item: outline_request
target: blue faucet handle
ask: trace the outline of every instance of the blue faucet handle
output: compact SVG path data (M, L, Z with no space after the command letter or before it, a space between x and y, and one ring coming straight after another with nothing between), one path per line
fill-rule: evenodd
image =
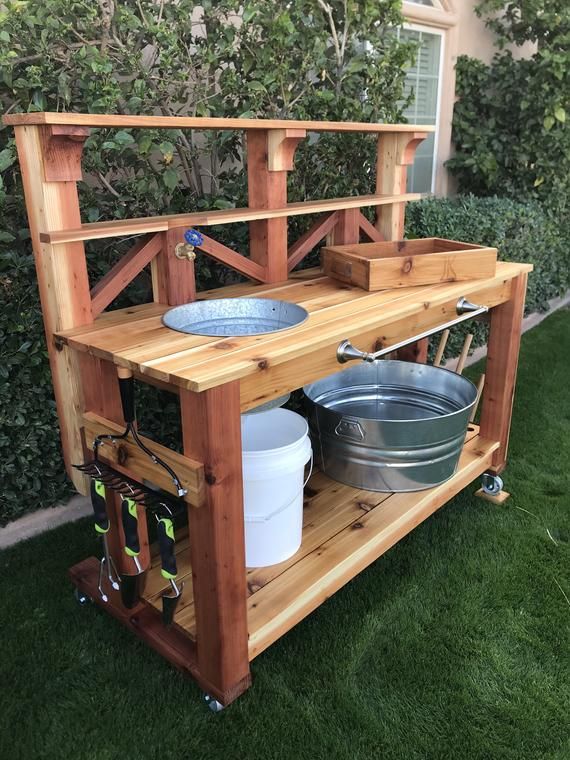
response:
M195 246L200 246L204 241L203 235L198 231L194 229L188 229L184 234L184 238L186 242L190 245Z

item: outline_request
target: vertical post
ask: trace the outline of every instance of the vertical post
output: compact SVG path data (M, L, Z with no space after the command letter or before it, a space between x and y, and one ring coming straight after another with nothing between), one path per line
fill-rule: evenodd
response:
M68 348L55 345L53 336L55 331L67 329L90 323L92 319L89 284L83 243L79 242L52 245L40 242L40 232L50 232L80 227L81 223L76 181L82 177L80 161L82 145L90 130L80 127L15 126L16 142L21 169L28 217L37 273L48 351L59 418L64 461L69 476L78 490L87 493L87 479L72 468L71 464L84 461L81 434L81 390L79 386L79 372L75 353Z
M330 234L330 245L344 245L357 244L360 239L360 208L354 209L345 209L337 212L337 221Z
M480 435L487 439L500 442L500 446L493 454L492 465L489 469L492 474L500 474L505 467L506 463L515 387L527 282L527 273L520 275L512 281L510 300L492 308L485 376L485 383L480 422Z
M195 273L194 262L176 257L175 250L177 245L184 242L185 227L178 227L162 233L163 237L162 249L156 257L151 261L151 271L153 294L153 301L174 306L194 301L196 297Z
M284 208L287 204L287 171L292 170L294 151L299 141L305 137L307 131L292 129L278 130L247 130L248 206L253 209ZM274 219L250 221L250 254L252 260L266 268L268 283L278 282L288 280L287 251L287 219L283 217Z
M239 380L201 393L180 390L180 399L184 453L204 463L207 488L207 502L201 509L189 509L189 530L195 612L198 668L202 677L216 689L223 703L231 701L250 685L246 604L246 585L241 441Z
M427 133L417 132L381 133L378 139L376 189L377 194L399 195L406 193L407 166L412 164L416 149L420 142L427 137ZM378 207L377 214L376 227L385 240L401 240L404 236L405 210L406 202L399 202L385 205ZM423 363L427 361L429 339L424 339L411 344L397 352L397 358L406 361L412 361Z
M391 132L380 134L378 138L377 157L376 194L398 195L406 193L407 166L412 164L416 149L420 142L428 136L426 132ZM403 239L404 233L405 201L378 206L376 227L386 241Z

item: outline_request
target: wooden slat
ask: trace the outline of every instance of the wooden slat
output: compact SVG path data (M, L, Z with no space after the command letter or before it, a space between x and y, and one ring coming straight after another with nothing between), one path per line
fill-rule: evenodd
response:
M470 422L473 422L476 416L478 408L482 395L485 383L485 373L481 374L481 375L477 384L477 394L475 404L472 412L470 416Z
M289 247L288 254L288 270L290 271L300 263L303 259L334 227L338 219L338 212L332 212L323 219L319 219L294 243Z
M93 317L95 317L105 309L140 272L149 264L160 251L162 243L160 235L156 234L137 242L102 278L91 290L91 304Z
M491 436L501 444L493 459L491 471L497 475L505 468L515 388L527 281L527 273L522 273L513 281L511 299L492 310L486 364L485 390L480 420L482 435Z
M418 131L433 132L436 127L428 125L392 124L356 122L337 122L298 120L280 120L258 119L169 116L123 115L49 112L10 114L3 116L2 123L6 125L41 124L61 124L96 127L170 128L177 129L181 128L226 130L275 129L302 129L311 131L356 132L378 133L383 132L411 132Z
M239 222L273 219L309 214L321 213L343 209L390 204L396 201L416 201L424 196L420 193L408 193L400 196L390 195L365 195L342 198L292 203L274 208L238 208L141 218L82 224L81 227L72 227L59 231L43 231L40 235L41 242L54 243L62 243L161 232L177 227L188 227L209 226Z
M176 496L177 492L169 475L160 465L154 463L130 438L115 441L105 441L99 448L99 457L120 471L130 474L140 482L146 480ZM190 505L198 507L205 503L205 483L204 468L202 464L179 454L143 436L139 436L143 443L157 456L164 460L176 473L182 484L189 491L184 498ZM91 450L96 436L103 434L119 435L123 432L124 427L92 412L87 412L83 417L86 446Z
M434 366L439 367L442 361L446 345L451 331L447 329L442 332L434 360Z
M452 479L432 489L411 493L394 494L377 508L359 517L357 522L349 525L248 599L249 657L254 658L297 623L445 503L487 468L499 443L486 441L478 436L465 446L457 471Z
M469 349L471 345L473 338L473 334L470 333L466 335L460 356L459 356L455 372L461 375L463 371L468 355Z
M203 242L197 248L210 256L219 262L252 279L261 282L265 282L267 278L267 272L266 267L260 265L254 261L240 254L212 238L202 234Z

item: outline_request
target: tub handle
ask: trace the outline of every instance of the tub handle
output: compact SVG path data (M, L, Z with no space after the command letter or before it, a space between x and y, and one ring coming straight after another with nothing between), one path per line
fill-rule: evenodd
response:
M365 434L357 418L343 417L335 428L335 434L339 437L354 441L360 442L365 439Z
M456 312L458 316L454 319L399 342L379 350L373 353L364 352L354 347L348 339L343 340L339 345L337 349L337 359L339 363L345 363L352 360L361 360L367 362L373 362L392 352L404 347L410 344L456 325L462 322L488 312L490 307L474 304L464 297L461 297L456 304Z

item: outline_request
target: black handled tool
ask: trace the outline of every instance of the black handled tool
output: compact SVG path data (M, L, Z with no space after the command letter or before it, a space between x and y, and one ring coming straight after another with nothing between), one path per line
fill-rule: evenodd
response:
M136 574L127 574L125 573L121 575L121 594L123 605L129 609L135 606L139 599L139 577L142 573L142 568L139 560L140 548L140 543L138 529L138 522L137 503L133 498L123 497L121 504L121 517L125 541L124 550L126 555L133 559L136 569Z
M127 555L133 559L138 573L143 572L138 558L140 554L140 544L138 530L138 525L137 502L129 498L123 498L121 505L122 524L125 537L125 545L124 550Z
M103 581L105 569L107 570L107 576L109 583L114 590L119 590L118 576L108 549L107 535L110 525L106 505L106 498L105 485L101 480L94 478L90 484L90 493L92 506L94 514L94 523L95 531L102 537L103 547L103 555L101 559L100 564L98 588L101 598L104 602L108 602L108 597L103 588Z
M162 612L163 622L167 627L172 624L177 605L182 593L183 585L179 588L176 583L177 571L176 557L174 552L175 542L173 521L169 518L158 518L157 533L161 559L161 573L163 577L169 581L173 592L173 595L162 594Z

